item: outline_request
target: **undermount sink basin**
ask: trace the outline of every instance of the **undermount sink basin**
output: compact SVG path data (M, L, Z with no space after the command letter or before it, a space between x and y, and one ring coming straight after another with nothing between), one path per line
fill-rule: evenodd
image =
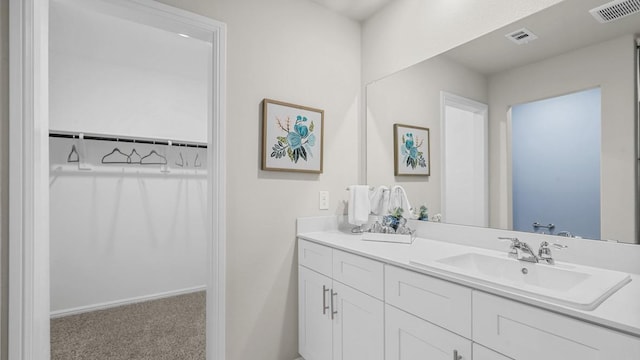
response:
M630 281L630 275L620 272L571 264L562 263L554 265L530 263L503 256L494 256L477 253L467 253L444 258L429 263L411 262L419 265L436 268L457 275L461 275L487 284L534 297L583 310L593 310L608 297Z

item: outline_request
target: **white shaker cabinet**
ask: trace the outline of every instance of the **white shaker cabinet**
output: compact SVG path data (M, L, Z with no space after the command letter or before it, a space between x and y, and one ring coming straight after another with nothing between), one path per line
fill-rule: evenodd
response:
M453 359L462 360L471 360L472 342L469 340L389 305L386 305L385 312L386 325L385 334L386 339L385 360L449 360Z
M299 350L305 360L527 360L640 360L640 338L541 308L493 295L423 273L381 262L312 242L299 240Z
M512 359L484 347L478 344L474 343L473 346L473 360L512 360Z
M332 349L332 333L331 310L329 305L331 293L332 282L330 278L303 267L299 266L299 353L307 360L320 360L331 359Z
M298 261L299 265L304 266L326 276L331 277L332 275L333 261L333 249L329 247L306 241L300 240L298 243Z
M384 328L383 329L384 320L383 316L384 310L382 301L351 288L334 280L333 287L335 312L333 322L333 360L383 360ZM324 359L332 359L328 357Z
M382 295L383 265L375 261L329 248L324 246L301 240L299 244L299 353L306 360L384 360L384 309L382 300L375 298ZM334 274L345 283L334 279Z
M569 359L590 360L640 360L640 339L625 334L534 307L481 292L475 291L473 295L473 327L474 341L517 360L565 360Z
M459 285L422 274L392 266L385 266L385 302L430 322L467 338L471 338L471 289Z

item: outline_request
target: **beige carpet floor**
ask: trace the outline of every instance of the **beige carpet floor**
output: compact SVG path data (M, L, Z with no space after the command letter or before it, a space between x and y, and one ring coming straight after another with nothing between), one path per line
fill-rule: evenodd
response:
M51 320L51 360L57 360L181 360L205 360L205 291L177 296L76 315L68 316Z

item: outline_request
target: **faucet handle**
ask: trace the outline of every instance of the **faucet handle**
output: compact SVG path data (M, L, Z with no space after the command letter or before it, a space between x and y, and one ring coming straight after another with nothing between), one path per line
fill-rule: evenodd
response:
M540 258L551 258L551 252L550 245L547 241L543 241L540 245L539 249L538 254Z
M569 247L566 245L555 243L554 243L550 244L550 245L557 249L564 249Z
M517 246L521 244L521 243L517 237L498 237L499 240L506 241L511 241L511 248L515 248Z
M512 258L517 258L518 254L518 250L517 250L521 245L521 243L518 238L514 237L498 237L499 240L504 241L511 241L510 248L510 252L509 250L508 256Z
M551 247L553 247L557 249L564 249L569 247L566 245L555 243L550 243L546 241L543 241L540 245L540 249L549 249Z
M551 265L555 263L554 259L552 258L551 247L553 247L557 249L563 249L568 247L569 246L565 245L554 243L551 244L546 241L543 241L540 245L539 249L538 254L539 259Z

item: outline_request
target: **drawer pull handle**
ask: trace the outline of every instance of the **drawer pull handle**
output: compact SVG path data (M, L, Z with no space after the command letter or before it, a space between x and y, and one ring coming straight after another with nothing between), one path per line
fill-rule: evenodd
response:
M456 360L461 360L462 358L462 356L460 355L458 355L458 351L456 350L454 350L453 353L453 359Z
M331 297L331 319L333 320L338 312L335 308L334 305L334 296L338 295L337 294L337 292L333 292L332 290Z
M322 293L323 299L323 315L325 315L327 310L329 310L329 306L326 303L326 295L327 293L330 289L323 285L323 295Z

